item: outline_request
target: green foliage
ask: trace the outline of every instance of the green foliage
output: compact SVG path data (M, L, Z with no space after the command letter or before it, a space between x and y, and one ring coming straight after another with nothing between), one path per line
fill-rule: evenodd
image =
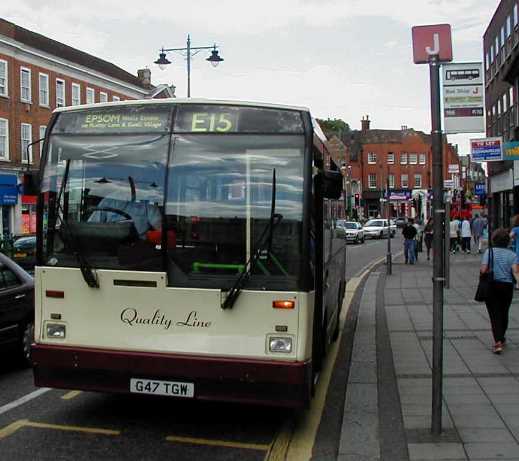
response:
M317 121L328 138L335 135L341 140L345 138L349 134L351 130L349 125L341 119L332 119L328 118L327 120L317 119Z

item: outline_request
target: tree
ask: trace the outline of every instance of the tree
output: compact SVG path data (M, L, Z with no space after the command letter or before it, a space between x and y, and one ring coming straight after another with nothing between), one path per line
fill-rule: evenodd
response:
M317 121L327 137L329 138L334 135L343 141L348 138L351 131L350 126L345 122L341 119L332 119L328 118L327 120L317 119Z

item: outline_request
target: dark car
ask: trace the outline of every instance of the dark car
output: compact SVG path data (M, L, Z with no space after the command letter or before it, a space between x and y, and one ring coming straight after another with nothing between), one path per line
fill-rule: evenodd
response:
M29 365L30 361L30 349L34 336L34 285L33 278L23 269L6 256L0 253L0 350L15 349L20 359Z
M407 221L408 220L404 217L398 217L394 219L396 226L399 228L403 228L405 225Z
M17 239L13 244L13 254L12 259L19 265L23 268L28 271L32 271L34 270L36 254L36 236L25 236Z

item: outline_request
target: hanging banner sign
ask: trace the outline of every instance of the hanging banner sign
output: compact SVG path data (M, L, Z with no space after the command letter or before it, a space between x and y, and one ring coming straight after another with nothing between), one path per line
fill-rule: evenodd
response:
M519 160L519 142L515 141L514 142L510 142L504 143L503 148L503 160L513 160L511 161Z
M475 189L475 194L478 195L485 195L486 193L486 188L485 184L480 183L476 183L474 187Z
M470 133L485 132L484 115L484 104L483 71L481 62L476 62L472 63L449 63L442 65L443 81L442 91L443 95L444 123L444 130L446 134L459 133Z
M450 179L448 180L444 180L444 188L449 189L455 188L454 187L454 180Z
M449 164L448 167L448 173L453 173L458 174L459 172L459 164Z
M502 137L491 137L493 138L470 139L471 153L471 157L474 162L499 161L503 161L503 146Z

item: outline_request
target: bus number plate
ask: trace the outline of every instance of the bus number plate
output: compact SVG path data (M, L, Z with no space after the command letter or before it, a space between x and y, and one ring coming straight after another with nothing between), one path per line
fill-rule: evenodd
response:
M130 378L130 392L135 393L159 395L166 396L170 396L190 398L194 398L194 384L192 383L168 381L164 381Z

